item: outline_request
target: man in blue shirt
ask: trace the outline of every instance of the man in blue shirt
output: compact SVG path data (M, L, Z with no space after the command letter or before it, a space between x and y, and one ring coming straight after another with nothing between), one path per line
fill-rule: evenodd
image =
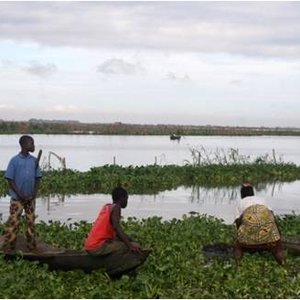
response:
M13 157L11 158L4 176L8 180L9 186L9 195L11 196L10 209L10 215L4 238L3 250L8 251L14 250L19 229L20 218L23 210L25 211L26 229L27 248L31 251L36 249L36 245L34 228L35 216L35 200L39 181L42 175L38 164L38 160L28 152L34 152L35 148L33 137L24 134L19 140L19 143L21 147L21 152Z

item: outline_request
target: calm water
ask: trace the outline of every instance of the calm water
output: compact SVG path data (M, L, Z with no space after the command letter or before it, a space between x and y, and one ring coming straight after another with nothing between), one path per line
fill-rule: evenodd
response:
M267 136L255 137L189 136L183 137L180 142L170 140L168 136L100 136L78 135L33 135L36 143L36 149L43 149L41 164L45 166L49 161L49 152L53 152L66 159L67 168L83 171L89 170L91 167L112 164L115 158L116 163L123 166L152 164L156 161L159 165L172 164L183 165L187 160L191 161L192 157L189 149L203 147L209 152L215 152L218 148L226 151L231 148L239 149L240 154L252 157L256 157L267 153L272 155L272 149L286 162L293 162L300 165L300 137L273 137ZM131 195L128 207L122 212L125 217L134 216L140 218L155 216L160 216L165 219L180 218L191 211L215 216L223 219L227 224L233 221L235 200L239 197L239 187L233 188L202 188L195 189L181 187L175 190L162 192L156 195ZM76 195L68 197L61 196L37 200L37 208L38 220L59 220L63 222L85 220L93 222L101 205L110 200L110 195L98 195ZM266 197L276 214L286 214L294 211L298 214L300 206L300 181L295 182L257 187L257 194ZM5 170L10 157L19 151L18 140L21 135L0 135L0 169ZM9 197L1 197L0 202L0 212L4 221L8 215ZM50 163L53 168L61 167L56 157L50 157Z
M208 152L215 153L217 149L223 149L226 151L231 148L239 149L239 154L255 157L266 154L272 154L272 149L275 149L277 157L281 156L285 162L293 162L300 165L300 137L278 137L274 136L244 137L204 136L183 136L180 142L170 140L168 136L104 136L82 135L33 135L36 143L36 149L42 149L43 153L41 161L41 165L46 165L49 161L49 152L53 152L60 156L65 158L66 162L67 168L74 169L81 171L86 171L95 166L101 166L107 164L112 164L115 159L116 164L125 166L132 165L145 165L157 163L161 165L170 164L182 165L187 161L193 160L189 148L197 148L204 147ZM0 170L5 170L10 157L19 151L18 139L21 135L0 135ZM57 158L51 155L50 160L51 167L57 168L61 166Z
M173 218L181 218L184 213L188 215L190 211L213 216L223 219L226 224L232 223L235 215L235 205L236 201L239 197L239 191L240 187L230 188L188 188L180 187L175 190L162 192L156 195L130 195L127 208L122 213L125 218L129 217L146 218L154 216L160 216L165 220L169 220ZM83 220L93 222L95 219L101 206L107 202L111 202L111 196L104 194L91 195L78 195L65 197L61 196L37 199L36 212L38 216L37 221L42 220L46 222L50 220L56 220L68 223ZM300 214L300 181L296 181L291 183L285 183L266 185L261 185L256 187L256 194L265 198L268 204L277 215L291 214L294 210L295 214ZM7 220L9 205L9 197L0 198L0 213L3 221Z

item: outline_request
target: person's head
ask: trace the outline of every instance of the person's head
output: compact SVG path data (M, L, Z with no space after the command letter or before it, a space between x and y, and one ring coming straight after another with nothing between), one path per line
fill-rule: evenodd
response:
M24 135L20 137L19 141L20 147L21 145L22 152L34 152L35 149L34 140L31 136L28 135Z
M242 199L249 196L254 196L254 190L251 184L245 183L247 184L243 184L240 191L241 193L241 197Z
M124 188L120 187L117 187L113 189L112 194L113 203L118 203L121 207L122 208L126 208L128 200L128 193Z

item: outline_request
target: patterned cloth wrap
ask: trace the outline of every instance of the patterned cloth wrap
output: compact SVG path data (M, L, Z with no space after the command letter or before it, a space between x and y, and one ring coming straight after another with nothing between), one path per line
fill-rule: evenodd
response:
M280 234L276 225L273 213L265 206L257 204L249 207L243 212L242 219L242 223L238 230L237 237L239 244L250 245L258 245L276 242L276 241L280 240Z

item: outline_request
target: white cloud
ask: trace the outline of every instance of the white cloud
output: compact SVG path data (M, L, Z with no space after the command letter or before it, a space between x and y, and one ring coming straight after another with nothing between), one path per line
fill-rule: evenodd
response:
M7 69L15 67L15 65L14 61L10 60L2 60L1 64L2 66L0 67Z
M242 81L237 79L233 79L232 81L231 79L229 83L236 86L240 86L242 83Z
M173 72L168 72L167 75L167 79L174 81L185 82L187 82L191 80L189 75L185 74L186 75L180 76L177 75Z
M81 110L76 106L74 105L53 105L55 106L51 106L47 108L47 111L50 112L68 113L77 112Z
M97 67L97 72L103 73L106 74L112 74L131 75L135 75L145 73L145 69L142 67L140 63L131 63L126 61L122 59L113 58L105 61Z
M0 104L0 111L9 111L15 108L15 106L13 105L4 104Z
M204 124L236 124L253 125L271 122L275 125L299 122L300 68L300 2L218 1L133 1L129 2L99 1L76 1L54 2L48 1L0 2L0 91L0 118L25 119L31 118L62 119L77 119L83 121L101 121L112 122L117 119L123 122Z
M117 2L99 1L83 2L79 1L61 2L0 2L0 39L36 42L41 45L60 47L64 46L88 48L158 49L168 51L213 52L252 55L300 57L300 2L296 1L287 2L279 1L254 2L244 1L223 2L211 1L197 1L185 2L181 1L159 2L154 1L142 2Z
M36 61L31 61L28 66L22 67L20 68L24 71L29 73L29 74L41 77L48 77L54 74L57 70L57 68L55 64L43 64Z

